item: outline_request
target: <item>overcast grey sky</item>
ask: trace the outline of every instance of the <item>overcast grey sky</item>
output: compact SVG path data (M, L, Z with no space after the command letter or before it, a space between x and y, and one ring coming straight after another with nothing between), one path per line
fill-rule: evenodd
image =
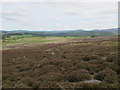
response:
M99 29L114 28L118 26L118 8L117 3L113 2L90 2L31 2L33 3L27 2L14 2L10 3L10 2L8 3L3 3L2 6L2 15L0 19L1 21L2 19L2 29L5 30L28 30L64 30L84 29L86 30Z

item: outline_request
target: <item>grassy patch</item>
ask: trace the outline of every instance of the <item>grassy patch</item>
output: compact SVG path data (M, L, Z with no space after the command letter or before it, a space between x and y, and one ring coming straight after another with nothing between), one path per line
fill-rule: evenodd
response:
M50 42L55 42L53 41L57 42L61 41L59 42L69 39L76 39L85 38L89 38L87 37L49 37L51 36L46 37L42 37L38 36L40 37L36 36L36 37L32 35L28 34L23 34L25 35L12 35L8 37L6 37L6 38L2 40L2 44L4 45L11 44L32 44L37 43Z
M70 39L75 39L86 38L90 38L88 37L65 37L63 38Z
M18 44L16 43L20 44L18 43L28 44L35 43L48 42L53 40L46 40L42 37L31 37L29 38L24 38L18 39L12 40L14 39L5 40L5 42L3 42L3 46L5 44Z
M100 43L104 46L118 46L118 42L114 42L110 41L111 42L106 42Z
M11 44L30 44L41 43L48 42L52 42L56 41L57 42L65 40L65 38L63 37L30 37L32 36L27 37L27 36L23 38L16 38L16 39L14 38L19 36L12 36L10 37L9 37L2 41L3 46L4 45ZM21 35L20 37L22 37Z

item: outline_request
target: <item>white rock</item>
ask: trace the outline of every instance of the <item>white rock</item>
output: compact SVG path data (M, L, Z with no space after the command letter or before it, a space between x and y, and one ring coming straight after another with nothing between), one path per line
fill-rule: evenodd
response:
M52 53L53 56L55 53Z
M83 82L90 83L101 83L101 81L100 80L90 79L92 80L87 80Z

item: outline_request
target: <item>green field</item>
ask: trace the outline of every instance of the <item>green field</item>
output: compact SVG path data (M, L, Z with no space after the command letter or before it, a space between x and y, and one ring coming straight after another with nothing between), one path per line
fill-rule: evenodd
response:
M65 41L71 39L85 38L89 38L87 37L40 37L29 35L17 35L15 36L11 36L6 38L2 40L2 44L4 45L11 44L33 44L38 43L51 42L58 42Z
M40 37L29 37L31 38L26 37L28 38L14 39L16 40L12 39L8 39L4 41L6 42L3 41L3 45L6 44L12 44L19 43L17 44L22 43L27 44L34 43L47 42L52 40L45 40L44 38Z

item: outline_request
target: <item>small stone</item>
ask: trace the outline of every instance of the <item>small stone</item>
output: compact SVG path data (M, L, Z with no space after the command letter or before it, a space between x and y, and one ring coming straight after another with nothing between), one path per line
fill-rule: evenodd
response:
M55 53L52 53L53 56Z

